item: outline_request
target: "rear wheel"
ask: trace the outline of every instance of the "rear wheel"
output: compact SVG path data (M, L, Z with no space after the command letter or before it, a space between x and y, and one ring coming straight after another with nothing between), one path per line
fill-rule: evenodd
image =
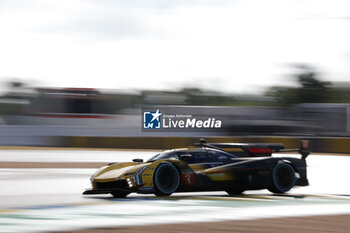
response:
M129 193L130 192L120 191L115 191L111 193L114 198L125 198Z
M280 161L276 165L273 169L272 174L272 186L268 188L268 190L274 193L284 193L288 191L295 186L296 180L295 171L293 167L288 163Z
M160 163L156 170L154 174L154 184L156 191L155 190L155 195L160 196L169 196L178 189L180 182L180 176L179 172L175 166L172 163L168 162L162 162L164 163Z

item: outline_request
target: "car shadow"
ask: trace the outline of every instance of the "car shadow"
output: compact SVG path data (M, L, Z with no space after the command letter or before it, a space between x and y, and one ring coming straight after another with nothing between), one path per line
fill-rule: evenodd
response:
M250 193L248 194L239 194L235 195L223 194L205 194L185 195L177 194L175 195L163 197L152 195L154 194L138 194L130 196L123 198L115 198L111 195L97 196L83 196L83 198L99 200L110 201L145 201L150 200L148 201L157 200L173 200L196 199L219 199L226 200L229 198L253 199L255 198L268 199L281 198L298 199L302 199L307 197L307 195L299 194L263 194L259 193L255 194Z

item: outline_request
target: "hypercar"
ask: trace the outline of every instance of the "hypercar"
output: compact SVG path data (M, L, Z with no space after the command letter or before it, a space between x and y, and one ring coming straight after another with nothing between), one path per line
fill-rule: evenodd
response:
M111 194L117 198L122 198L131 193L152 194L159 196L168 196L176 192L219 191L225 191L230 195L240 194L246 190L256 190L267 189L273 193L284 193L296 186L308 186L306 159L309 154L308 142L303 140L300 149L285 150L283 144L264 144L250 143L246 144L234 143L208 143L203 139L193 147L168 150L154 156L145 162L141 159L134 159L133 162L111 163L102 167L93 174L91 178L92 188L83 192L84 195L97 194ZM300 156L272 156L276 152L299 152Z

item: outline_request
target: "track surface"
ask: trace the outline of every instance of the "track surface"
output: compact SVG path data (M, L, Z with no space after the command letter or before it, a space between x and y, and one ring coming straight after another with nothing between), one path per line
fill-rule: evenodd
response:
M325 156L313 155L308 158L310 186L292 190L288 195L273 195L266 191L250 191L241 196L229 196L222 192L176 194L168 198L157 198L152 195L143 195L133 194L124 199L114 199L107 195L86 197L82 196L81 192L90 186L89 177L97 169L85 168L0 168L0 184L2 188L0 194L0 232L32 232L83 229L81 228L124 226L192 222L201 222L282 217L316 215L350 214L350 187L348 183L348 168L350 161L350 157L340 156ZM26 151L0 150L0 163L42 162L55 163L69 162L84 163L95 163L117 161L129 161L133 158L148 158L156 152L122 151L52 151L32 150Z

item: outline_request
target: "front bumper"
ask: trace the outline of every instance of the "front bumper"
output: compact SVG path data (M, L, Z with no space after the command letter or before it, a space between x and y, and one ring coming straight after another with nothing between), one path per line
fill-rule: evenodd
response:
M107 194L115 192L125 192L130 193L135 191L135 187L130 187L127 182L127 181L123 179L121 180L112 181L106 182L101 182L94 180L92 182L92 188L87 190L83 192L83 195L102 194Z
M137 191L130 188L114 188L112 189L90 189L86 190L81 194L86 195L103 194L108 194L119 191L131 193L132 192L133 192Z

